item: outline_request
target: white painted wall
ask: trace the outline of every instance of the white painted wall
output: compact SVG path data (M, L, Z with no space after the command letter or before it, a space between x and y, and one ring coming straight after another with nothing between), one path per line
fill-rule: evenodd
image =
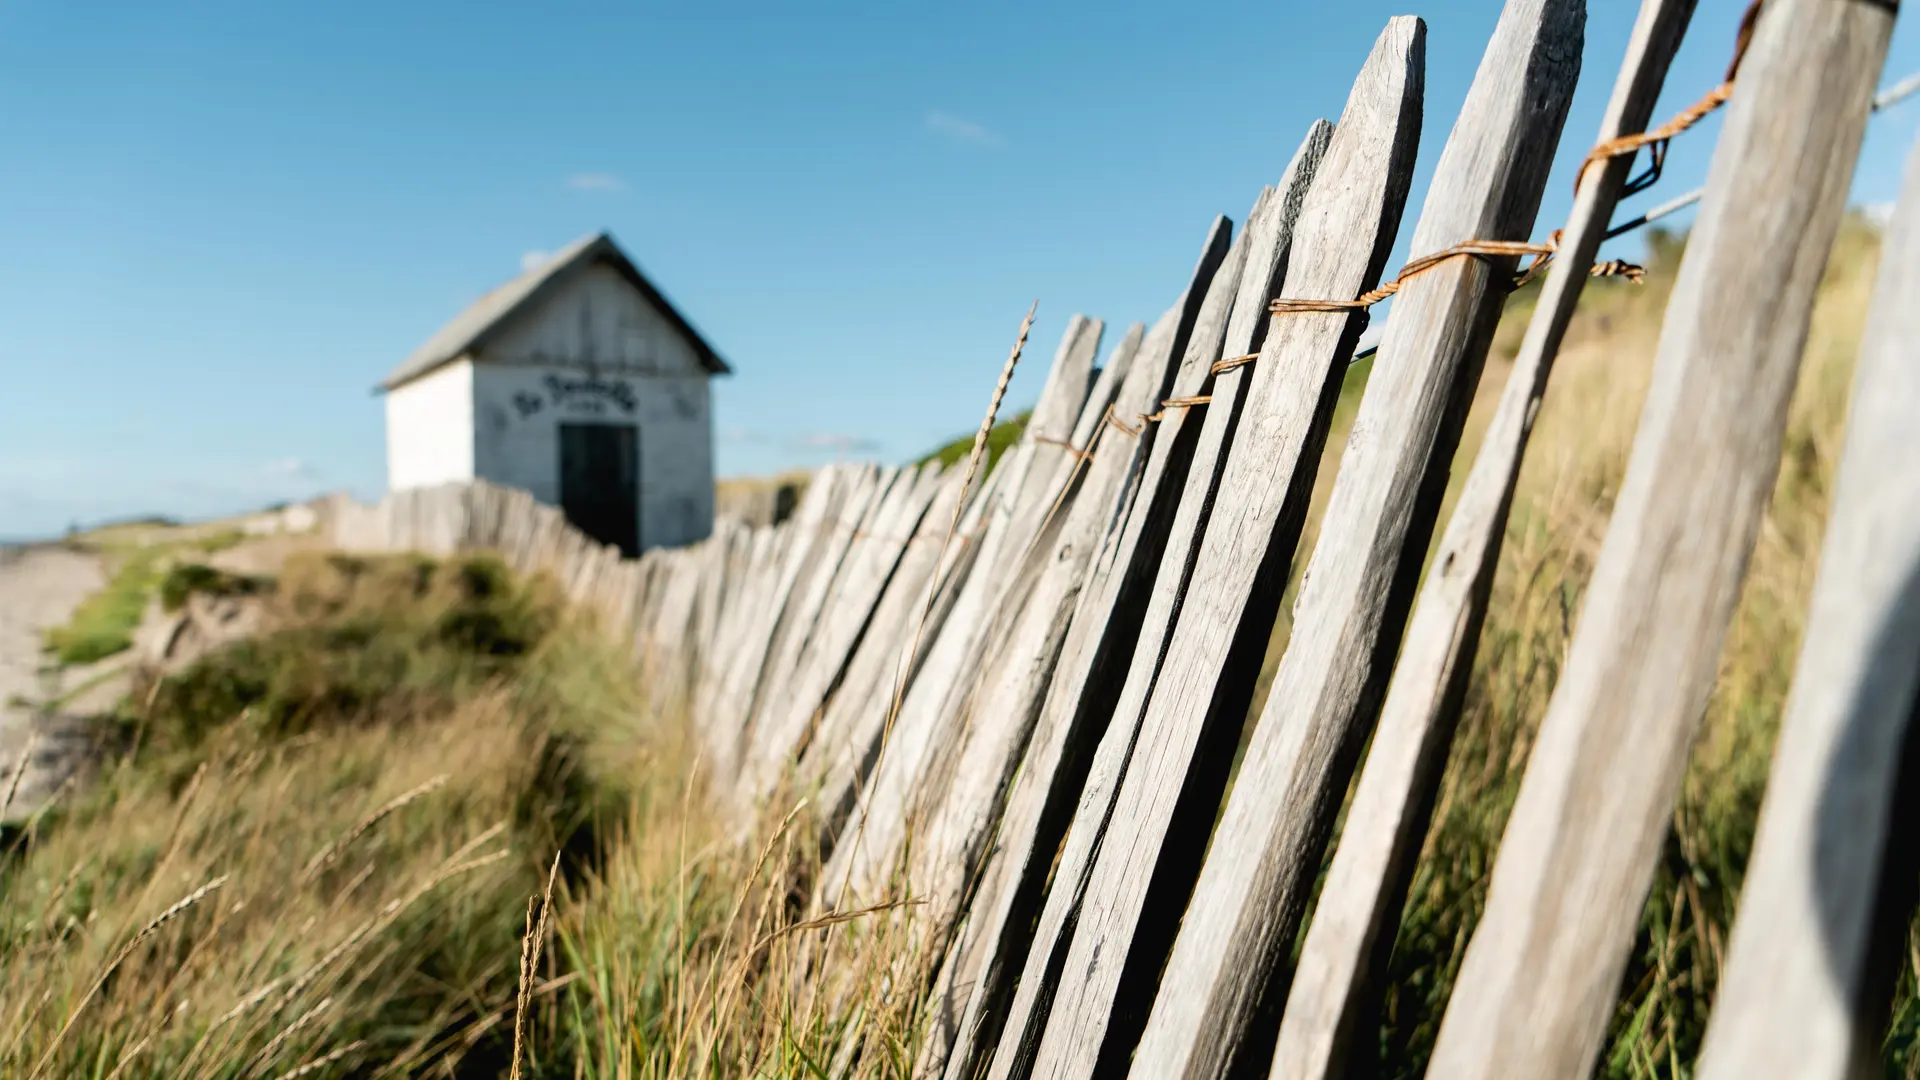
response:
M474 368L463 358L386 393L388 487L393 490L471 479L475 476L475 440L473 404Z

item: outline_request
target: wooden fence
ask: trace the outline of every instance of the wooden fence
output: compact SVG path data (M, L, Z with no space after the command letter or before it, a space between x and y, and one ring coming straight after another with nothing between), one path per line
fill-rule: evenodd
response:
M1342 377L1367 318L1353 298L1379 287L1407 199L1422 119L1424 25L1394 18L1365 62L1338 124L1317 123L1237 233L1224 218L1208 226L1186 288L1155 324L1127 330L1094 374L1102 324L1076 316L1059 348L1025 434L992 471L835 465L814 476L790 521L769 528L724 521L705 543L624 562L524 494L479 484L404 492L333 516L344 547L499 550L520 569L546 569L630 633L657 704L688 710L732 811L746 821L777 791L804 791L822 808L830 850L815 909L854 909L910 887L926 968L893 991L924 996L923 1078L1340 1076L1373 1008L1458 717L1529 432L1557 351L1634 157L1599 153L1585 171L1506 388L1423 579L1449 468L1516 259L1534 221L1579 71L1585 12L1581 0L1509 0L1439 161L1413 234L1415 252L1467 251L1404 276L1299 589L1290 641L1232 787L1228 774L1301 535ZM1663 326L1651 392L1588 592L1440 1029L1430 1077L1586 1077L1593 1069L1779 460L1785 420L1818 280L1840 220L1896 10L1891 0L1769 0L1742 34L1723 132ZM1920 494L1910 436L1920 405L1920 164L1915 165L1888 233L1814 599L1700 1076L1841 1076L1871 1065L1913 884L1909 723L1920 684ZM1597 142L1627 152L1638 142L1693 12L1692 0L1645 0ZM1308 892L1328 866L1309 925Z

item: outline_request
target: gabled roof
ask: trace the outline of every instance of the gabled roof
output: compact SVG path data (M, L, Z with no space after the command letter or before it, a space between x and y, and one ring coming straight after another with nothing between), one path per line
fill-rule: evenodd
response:
M683 333L710 375L730 374L731 368L681 313L662 294L616 244L608 233L603 232L578 239L550 258L486 294L444 326L416 350L379 385L381 390L392 390L466 354L480 354L489 340L517 313L547 297L578 272L598 263L610 266Z

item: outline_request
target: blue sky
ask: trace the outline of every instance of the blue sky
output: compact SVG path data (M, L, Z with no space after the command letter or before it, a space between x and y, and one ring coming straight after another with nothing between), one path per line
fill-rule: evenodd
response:
M369 387L436 327L535 253L607 227L737 368L716 390L720 470L753 474L850 455L901 459L974 426L1027 302L1040 300L1039 325L1011 401L1030 401L1067 316L1081 310L1121 325L1154 317L1175 296L1215 212L1241 220L1261 184L1275 180L1313 118L1337 116L1353 74L1397 2L951 5L561 3L68 3L0 1L0 354L0 535L30 535L131 512L209 515L339 487L374 496L384 483L382 411ZM1428 20L1427 112L1414 200L1400 231L1402 258L1426 181L1499 11L1494 0L1435 0L1413 11ZM1576 163L1592 140L1638 5L1591 0L1584 72L1536 237L1562 222ZM1718 81L1744 0L1703 0L1659 113L1674 112ZM1856 179L1857 202L1890 200L1920 119L1919 100L1876 119ZM1649 206L1698 183L1711 152L1717 118L1678 142ZM1920 33L1898 32L1884 82L1920 67Z

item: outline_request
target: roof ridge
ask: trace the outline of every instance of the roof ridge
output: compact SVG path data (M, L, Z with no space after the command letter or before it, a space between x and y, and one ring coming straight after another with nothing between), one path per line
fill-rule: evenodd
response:
M527 269L485 293L438 330L391 372L377 389L388 392L477 349L498 328L544 293L557 279L593 259L605 257L629 284L685 335L709 374L729 374L731 369L704 338L640 270L605 229L575 239L539 265Z

